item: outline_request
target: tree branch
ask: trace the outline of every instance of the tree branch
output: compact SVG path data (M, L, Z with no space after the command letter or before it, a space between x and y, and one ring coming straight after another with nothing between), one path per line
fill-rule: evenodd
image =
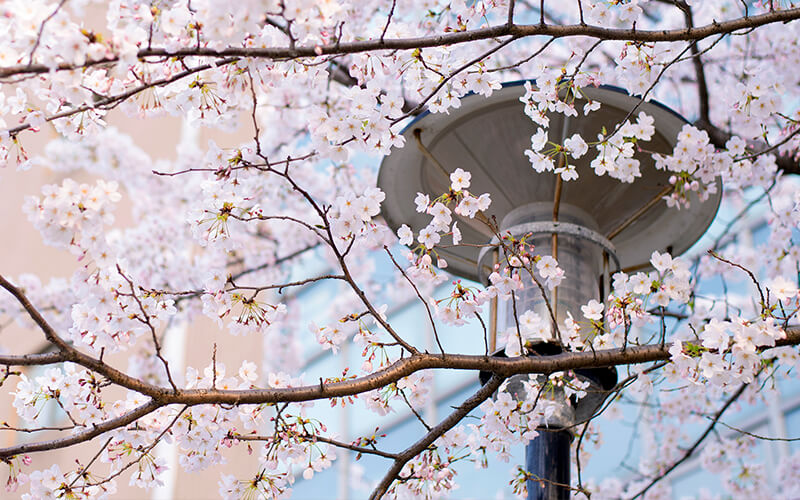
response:
M68 437L39 442L22 444L4 448L0 448L0 459L9 458L19 454L60 449L91 440L93 438L107 432L129 424L154 411L163 405L152 399L147 403L116 418L96 424L91 428Z
M137 55L139 59L150 57L181 57L196 56L227 57L249 57L279 60L349 54L383 50L403 50L459 44L508 36L519 38L535 36L552 36L558 38L582 36L601 39L646 42L668 42L701 40L710 36L800 19L800 8L793 8L751 16L745 16L727 21L717 22L693 28L654 30L607 28L577 24L570 25L536 24L529 25L503 24L498 26L418 37L341 42L322 45L300 45L293 47L230 47L218 50L202 47L191 47L175 50L163 48L152 48L140 50ZM17 65L0 68L0 78L24 74L37 74L51 72L53 66L40 65ZM119 58L109 57L78 64L62 63L55 66L55 70L71 70L97 65L117 62Z
M693 123L698 129L705 130L709 135L710 142L718 149L725 149L727 141L734 135L713 124L706 120L700 119ZM791 174L800 175L800 162L791 154L776 155L775 159L779 170L787 174ZM751 141L747 144L758 152L750 156L752 157L773 151L778 145L770 146L761 141ZM799 132L795 131L788 139L794 136Z
M363 454L369 454L391 459L396 459L399 454L384 451L373 448L368 448L344 442L323 436L308 434L308 435L299 436L308 441L325 443L333 446L357 452ZM232 440L245 441L270 441L274 439L274 436L254 435L245 435L235 434L230 436Z
M376 500L382 497L408 461L412 459L427 448L436 440L456 425L471 411L492 395L506 378L495 373L489 381L439 424L430 430L426 435L411 446L399 454L394 463L372 493L369 499Z
M483 355L412 353L409 357L401 359L374 373L351 380L321 384L275 389L221 390L217 389L182 389L174 392L170 389L147 384L76 350L70 346L66 346L66 359L101 374L114 383L153 398L157 407L172 404L196 405L203 404L225 404L232 405L306 401L350 396L381 388L419 371L429 369L454 369L492 372L504 378L519 373L547 373L584 368L637 364L670 359L670 343L583 352L567 352L553 356L502 358ZM0 283L18 292L30 314L40 317L39 326L56 338L54 332L22 294L0 276ZM785 328L786 338L776 341L776 346L795 345L800 344L800 326Z
M698 45L698 41L691 43L691 48L692 60L696 74L698 97L700 108L700 120L710 122L710 105L709 92L705 74L704 64L701 58L700 50ZM683 11L687 28L691 30L694 26L693 14L690 6L688 4L680 7Z

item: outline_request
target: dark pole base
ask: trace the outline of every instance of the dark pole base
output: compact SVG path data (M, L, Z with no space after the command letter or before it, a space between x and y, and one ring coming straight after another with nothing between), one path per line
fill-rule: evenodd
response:
M539 428L539 435L526 446L526 469L531 476L527 482L528 500L570 500L570 444L573 436L569 431Z

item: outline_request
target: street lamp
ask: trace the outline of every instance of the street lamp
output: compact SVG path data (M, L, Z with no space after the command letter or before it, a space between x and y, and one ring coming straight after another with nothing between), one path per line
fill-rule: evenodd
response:
M609 131L639 110L654 118L655 134L646 144L649 153L637 152L641 174L633 183L624 183L607 176L596 176L589 165L592 154L570 162L580 174L576 180L562 181L559 175L535 172L525 154L538 127L524 112L520 98L524 93L523 82L508 83L488 97L472 94L463 97L458 108L446 114L423 113L403 130L407 145L384 159L377 182L386 194L382 215L393 230L406 223L416 232L427 226L430 216L417 212L412 201L418 191L434 198L449 190L449 173L460 167L472 173L470 192L491 194L492 203L490 213L499 224L500 234L510 233L535 245L537 254L553 254L566 274L562 283L546 295L553 312L548 310L540 288L532 283L516 293L516 312L532 310L544 318L555 318L560 325L568 312L579 318L581 306L593 299L602 301L610 292L609 277L612 271L646 269L653 250L666 251L674 255L684 252L704 233L715 216L721 196L721 188L702 202L695 196L689 207L670 211L661 200L671 192L670 173L656 169L649 152L670 154L686 121L670 109L653 101L645 102L613 87L585 87L576 98L575 107L580 111L587 99L601 103L600 109L585 116L568 117L558 113L549 113L548 140L559 145L576 133L588 139ZM568 499L569 489L558 484L569 484L569 444L573 425L591 416L617 381L614 367L583 371L577 374L592 384L596 396L564 410L555 423L530 442L526 450L528 472L545 481L528 483L529 499ZM448 262L448 271L458 276L485 283L498 260L498 240L485 223L476 219L460 218L459 223L466 246L443 246L436 251ZM491 307L492 351L496 332L516 325L513 308ZM538 356L561 353L558 340L532 347Z

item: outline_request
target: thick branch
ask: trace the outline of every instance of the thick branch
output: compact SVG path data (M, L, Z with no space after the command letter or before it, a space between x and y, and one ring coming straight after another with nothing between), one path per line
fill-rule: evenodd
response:
M161 48L142 49L138 53L139 58L154 56L163 57L209 56L214 57L248 57L272 59L289 59L358 53L381 50L403 50L459 44L508 36L519 38L535 36L550 36L558 38L580 36L609 40L619 40L649 42L668 42L701 40L710 36L800 19L800 8L793 8L704 25L699 27L665 30L647 30L598 27L578 24L568 25L551 25L545 24L521 25L509 24L464 31L426 36L390 39L385 38L350 42L340 42L324 45L311 45L288 47L231 47L219 50L201 47L192 47L176 50ZM0 68L0 78L23 74L50 72L53 67L41 64L19 65ZM92 60L80 65L64 63L54 66L57 69L65 70L116 62L116 57Z
M64 353L60 351L53 351L53 352L19 355L4 355L0 356L0 365L11 366L24 366L47 365L62 362L68 360L68 356Z
M698 98L700 107L700 120L710 121L710 102L709 93L704 66L701 56L699 47L697 42L691 44L691 49L692 59L696 75L697 83ZM687 28L694 28L693 14L690 5L685 5L681 7L683 9Z
M276 389L225 390L211 389L185 389L173 392L169 389L152 385L130 376L65 344L66 359L81 365L104 376L114 383L133 390L157 400L160 405L175 404L195 405L204 404L258 404L284 402L297 402L351 396L383 387L419 371L429 369L452 369L493 372L503 377L521 373L549 373L582 368L637 364L669 359L670 343L584 352L567 352L559 355L538 357L499 358L482 355L415 353L369 375L346 381ZM19 291L0 277L0 284L17 291L28 311L40 327L54 338L58 338L53 330ZM775 342L779 346L800 344L800 325L786 328L786 338Z
M387 367L369 375L348 381L280 389L224 390L201 389L181 390L176 394L166 393L160 399L165 403L175 403L192 405L203 404L255 404L281 402L295 402L349 396L380 388L418 371L428 369L455 369L476 371L481 370L493 372L505 377L519 373L550 373L581 368L637 364L669 359L671 344L666 343L662 348L660 344L612 349L593 352L570 352L552 356L538 357L497 358L479 355L448 354L444 356L437 354L419 353L395 362ZM787 338L776 342L778 346L800 344L800 326L786 329Z
M698 128L706 131L709 135L710 142L718 149L724 149L726 142L734 135L703 119L700 119L693 124ZM776 155L776 163L779 169L787 174L793 174L800 175L800 162L790 154ZM749 144L757 154L760 152L771 152L774 148L760 141L751 141Z
M22 306L37 325L42 331L49 342L64 352L72 349L64 340L59 337L51 326L47 322L40 313L32 304L22 290L9 282L0 274L0 286L8 291Z
M157 409L162 405L152 399L151 401L135 409L116 418L95 424L91 428L68 437L33 443L22 444L0 449L0 458L8 458L19 454L60 449L91 440L91 439L104 433L124 426L134 422Z

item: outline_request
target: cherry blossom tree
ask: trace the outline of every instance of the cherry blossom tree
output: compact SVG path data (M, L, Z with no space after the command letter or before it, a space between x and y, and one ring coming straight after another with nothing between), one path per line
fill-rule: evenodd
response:
M443 497L458 484L454 463L497 461L534 437L548 416L548 387L580 399L585 393L574 369L615 366L626 369L607 404L574 428L577 472L571 487L577 498L669 498L669 473L696 455L734 498L795 498L800 492L796 454L771 484L747 444L764 436L737 431L731 438L715 435L731 405L761 403L798 362L800 192L796 178L800 171L800 6L788 1L698 0L363 0L165 1L7 0L0 5L0 158L6 171L50 168L64 174L64 180L30 194L23 209L45 243L75 255L75 270L48 283L7 261L2 265L0 314L36 331L45 348L21 353L12 340L3 340L3 383L24 426L4 430L33 438L0 449L0 458L9 468L8 488L31 498L112 498L119 480L147 489L159 483L166 466L155 452L162 442L176 442L185 471L213 470L233 447L252 446L252 471L218 478L221 497L289 497L296 473L309 478L334 464L339 449L385 458L386 475L375 480L372 497ZM491 194L471 191L470 171L454 170L448 192L407 200L432 219L422 230L389 230L380 216L385 193L375 185L380 158L406 146L401 129L419 112L448 113L470 92L489 97L504 81L528 79L523 108L539 130L531 139L531 169L570 181L580 176L606 176L632 183L640 174L633 153L645 150L654 125L646 113L607 126L607 138L571 136L561 144L547 143L548 113L589 114L597 105L578 110L568 96L601 84L617 85L643 101L658 98L688 118L672 154L656 156L656 167L673 174L661 201L679 211L694 195L707 196L720 178L734 215L706 254L691 259L654 252L651 270L615 274L609 296L586 304L558 326L530 311L520 311L514 331L497 332L507 357L451 349L428 352L386 314L386 303L404 296L423 303L427 322L459 326L461 335L489 339L485 318L493 301L508 301L529 281L551 289L570 277L552 256L540 254L523 240L500 239L504 257L483 287L452 280L436 250L440 245L485 245L486 241L462 241L457 218L492 224ZM344 345L356 344L362 363L321 380L304 380L297 369L278 363L264 371L249 361L227 373L217 355L178 374L161 351L172 324L211 317L223 336L264 335L289 358L310 342L337 355ZM354 405L384 416L395 408L420 408L429 372L448 369L492 373L484 386L399 451L384 448L379 434L342 441L306 413L313 404ZM585 478L580 470L603 431L594 418L624 399L652 409L641 416L655 430L654 449L621 478ZM176 161L154 163L146 148L106 123L107 116L146 121L166 114L208 129L248 131L248 142L183 147ZM339 291L326 324L308 325L290 291L328 281ZM46 451L86 445L97 452L90 461L54 464ZM556 325L566 352L547 357L522 355L550 333ZM736 225L758 214L768 222L765 241L751 242ZM65 426L49 428L40 419L45 405L57 405ZM322 275L297 271L308 254L326 263ZM115 205L129 203L135 224L115 225ZM740 282L721 293L699 288L720 276ZM58 136L35 155L25 144L47 131ZM515 375L524 375L524 392L516 400L503 390ZM556 159L592 156L592 168L582 172ZM514 490L523 495L529 474L512 466ZM93 26L82 19L100 9L104 21ZM688 421L705 429L695 436L681 432ZM393 272L391 279L374 272L377 264ZM92 181L71 180L83 171Z

